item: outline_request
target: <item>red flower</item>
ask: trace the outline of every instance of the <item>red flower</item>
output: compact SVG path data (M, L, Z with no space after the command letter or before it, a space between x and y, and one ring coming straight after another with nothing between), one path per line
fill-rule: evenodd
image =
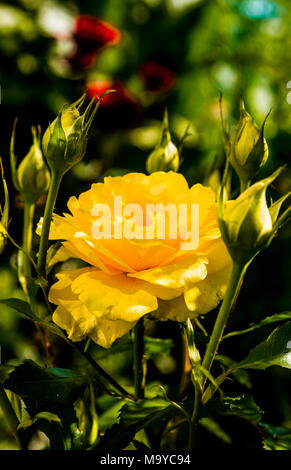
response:
M145 84L146 89L153 92L163 92L167 91L174 86L176 79L174 72L169 68L156 62L149 62L144 63L140 68L140 73L143 80Z
M76 17L75 18L75 22L73 30L73 37L75 41L76 49L72 56L67 58L67 59L73 70L77 72L93 66L96 58L97 52L104 48L104 47L116 44L121 40L121 32L110 24L95 17L87 15L81 15Z
M100 105L100 110L96 116L98 123L101 127L119 127L126 128L135 126L140 116L140 106L135 96L118 81L110 80L98 80L86 83L87 98L92 99L97 94L99 98L104 91L109 90L116 90L104 96Z
M121 32L116 28L110 24L96 17L91 16L87 15L80 15L75 18L74 36L78 43L79 44L86 44L87 47L92 47L95 51L106 46L115 44L119 42L121 38Z

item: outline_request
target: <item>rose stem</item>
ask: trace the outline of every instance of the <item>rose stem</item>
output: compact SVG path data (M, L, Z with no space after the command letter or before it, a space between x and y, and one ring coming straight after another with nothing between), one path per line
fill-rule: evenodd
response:
M233 262L232 271L225 295L218 314L203 360L202 367L209 372L217 351L226 325L227 320L233 308L240 289L241 283L247 268L247 265L243 265ZM195 387L195 396L194 407L192 417L192 425L189 440L189 446L192 450L195 445L195 433L197 425L197 420L200 408L200 405L203 389L208 378L205 378L201 391L200 387Z
M144 323L141 317L134 328L133 358L134 364L133 363L134 375L135 399L144 398Z
M54 172L52 172L50 185L46 204L45 209L41 234L39 252L38 261L37 265L40 275L46 278L46 261L48 245L50 227L52 218L52 215L57 197L60 185L64 174L57 174Z

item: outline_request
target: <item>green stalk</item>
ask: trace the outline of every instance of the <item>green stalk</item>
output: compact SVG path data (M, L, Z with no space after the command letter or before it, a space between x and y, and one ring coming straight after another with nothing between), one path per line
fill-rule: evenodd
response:
M194 384L195 391L195 395L194 406L192 415L191 419L191 423L189 431L189 444L188 446L189 450L194 450L196 445L196 441L197 431L198 421L197 421L202 395L202 391L198 384Z
M42 229L41 234L39 252L37 267L40 275L46 278L46 261L50 228L52 216L59 189L64 173L58 174L52 171L50 186L46 203Z
M91 366L95 369L98 374L98 376L106 381L112 386L125 398L132 400L135 398L131 395L104 370L93 358L89 353L82 350L78 343L76 343L72 342L69 338L66 338L66 342L67 342L84 357Z
M20 448L20 450L25 450L25 444L17 429L20 423L10 402L5 391L6 390L0 389L0 406L9 424L9 426L14 436L17 441Z
M25 202L24 207L24 214L23 237L23 247L25 251L29 254L31 254L32 241L33 225L33 221L35 208L35 204ZM23 273L28 276L32 275L31 274L31 264L29 259L24 253L24 260Z
M202 364L202 368L210 372L211 367L221 341L228 318L233 308L240 289L241 283L247 268L247 265L243 265L233 262L232 271L225 295L218 314L203 360ZM192 417L192 424L189 441L189 448L193 449L195 446L195 442L197 423L201 402L202 392L208 378L205 377L201 390L200 387L195 387L195 396L194 407Z
M221 341L228 317L231 312L240 289L241 283L247 267L246 265L240 265L234 262L230 278L224 298L222 303L208 344L206 350L204 358L203 357L202 367L207 370L210 371L211 366Z
M31 255L32 242L33 230L33 223L35 207L35 203L24 202L24 214L23 229L22 246L24 251L20 251L18 254L18 274L19 280L27 296L28 295L26 277L31 276L31 261L28 255Z
M137 323L134 329L134 335L133 354L134 366L133 364L134 370L134 377L135 399L144 398L144 328L143 317Z

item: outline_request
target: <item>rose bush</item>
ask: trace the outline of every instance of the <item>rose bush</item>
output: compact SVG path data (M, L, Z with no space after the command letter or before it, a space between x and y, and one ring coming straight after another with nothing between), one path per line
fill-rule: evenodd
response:
M183 175L171 172L157 172L147 176L140 173L131 173L121 177L106 177L103 183L97 183L77 198L72 196L67 203L71 214L54 215L49 238L63 240L59 256L80 258L88 263L90 267L72 270L64 270L57 274L58 280L50 289L49 300L57 305L53 318L54 322L67 331L70 339L77 342L88 336L102 347L109 347L115 339L129 331L142 316L151 313L152 318L182 321L206 313L216 307L224 294L231 269L231 261L221 237L218 222L218 212L215 194L210 188L195 183L190 189ZM140 205L145 211L145 205L151 203L178 204L199 204L199 243L197 249L181 250L182 238L171 239L167 230L165 239L97 239L92 236L92 225L97 218L91 215L94 204L105 203L113 208L115 196L121 196L124 204L134 203ZM39 222L38 233L42 230Z

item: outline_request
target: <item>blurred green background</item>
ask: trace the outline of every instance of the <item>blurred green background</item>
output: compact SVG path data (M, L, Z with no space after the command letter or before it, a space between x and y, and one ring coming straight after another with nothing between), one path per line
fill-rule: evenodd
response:
M0 3L0 61L1 107L0 150L11 195L11 216L10 233L20 243L23 205L12 186L9 167L9 144L14 118L18 115L19 121L16 136L16 154L23 159L31 144L30 126L40 124L44 130L64 103L76 100L84 91L86 84L101 80L119 85L123 92L115 103L101 106L93 126L86 156L64 179L56 209L59 213L65 210L68 197L88 189L91 184L109 174L117 175L129 171L145 171L145 159L159 140L161 119L167 106L173 141L178 145L189 123L192 136L185 141L180 169L191 184L199 181L217 188L224 158L218 102L219 90L223 92L223 110L230 129L239 115L239 97L244 96L247 109L260 125L268 112L273 109L266 125L265 135L271 156L258 178L288 162L291 148L291 19L290 2L282 0L121 0L82 0L57 2L49 0L21 0ZM290 309L290 224L285 226L265 253L261 255L251 267L244 283L235 314L229 324L234 328L243 328L262 317ZM290 374L288 370L272 368L265 372L250 373L255 400L265 412L264 420L270 424L291 426ZM11 309L0 306L0 338L2 362L32 358L41 362L46 361L37 332ZM168 323L147 326L150 332L160 337L172 338L176 347L168 354L157 354L149 363L149 379L167 383L174 396L179 370L179 331L177 325ZM122 33L118 44L101 47L77 36L72 31L73 20L80 14L92 15L110 23ZM15 269L15 249L8 244L0 260L0 297L22 297ZM222 352L236 359L244 357L251 346L267 336L269 331L267 326L258 333L225 342ZM257 448L259 440L246 425L233 426L232 418L223 426L230 429L235 447ZM126 352L103 358L103 365L114 374L131 379L131 357ZM58 367L70 367L78 361L61 342L51 339ZM291 174L288 168L272 188L272 197L276 199L291 189ZM14 442L5 425L4 419L0 414L0 449L13 448ZM228 446L205 432L201 446ZM203 322L208 328L216 315L212 311ZM43 201L39 201L36 222L43 210ZM231 393L235 393L234 385L229 385Z

